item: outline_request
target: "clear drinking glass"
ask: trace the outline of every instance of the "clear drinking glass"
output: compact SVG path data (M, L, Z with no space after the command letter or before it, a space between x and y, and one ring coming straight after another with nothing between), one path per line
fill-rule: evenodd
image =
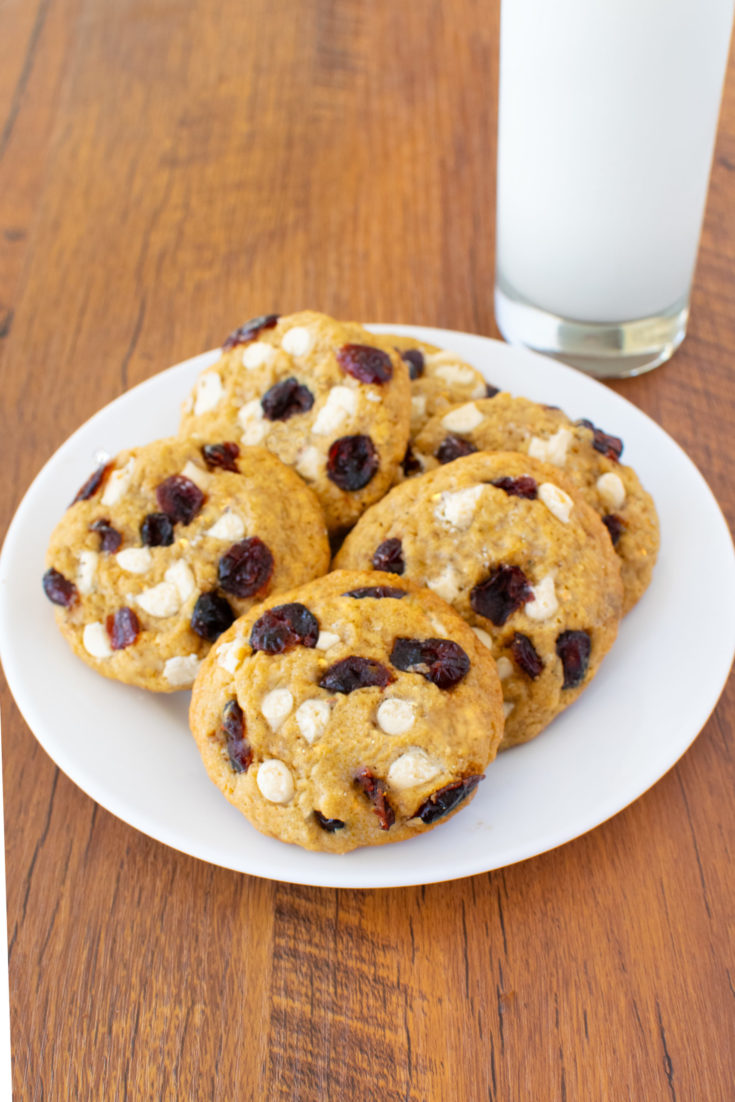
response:
M691 285L707 191L735 0L502 0L501 23L495 312L497 324L506 339L545 352L599 377L628 376L647 371L668 359L685 337Z

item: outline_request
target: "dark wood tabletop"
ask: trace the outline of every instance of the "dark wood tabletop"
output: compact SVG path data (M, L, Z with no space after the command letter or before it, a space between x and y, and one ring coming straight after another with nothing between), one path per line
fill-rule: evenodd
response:
M75 787L41 749L4 688L2 702L13 1068L16 1098L46 1100L403 1100L409 1102L652 1100L724 1102L735 1097L733 824L735 695L731 683L699 738L676 766L635 804L583 838L521 864L456 882L396 890L328 890L270 882L207 865L157 843L113 817ZM492 335L498 0L31 0L7 0L0 8L0 350L4 471L0 489L2 530L36 473L67 436L97 409L160 369L216 344L249 315L310 307L348 318L434 325ZM639 379L612 384L674 436L701 469L730 520L735 516L735 73L730 65L687 339L671 363ZM691 579L705 603L719 599L702 549L702 575ZM681 638L682 647L707 647L707 639Z

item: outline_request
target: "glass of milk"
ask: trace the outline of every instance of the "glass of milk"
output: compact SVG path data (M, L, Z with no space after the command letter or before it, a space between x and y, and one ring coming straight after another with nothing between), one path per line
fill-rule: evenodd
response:
M497 323L506 340L545 352L600 377L627 376L647 371L668 359L685 337L690 291L707 191L735 0L502 0L501 25L495 311Z

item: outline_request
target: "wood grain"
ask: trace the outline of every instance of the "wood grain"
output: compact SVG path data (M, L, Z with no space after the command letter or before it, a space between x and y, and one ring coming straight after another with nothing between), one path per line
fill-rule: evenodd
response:
M331 891L269 883L210 867L165 848L117 821L73 786L40 749L4 689L2 700L15 1097L36 1100L198 1099L475 1101L731 1099L735 1084L732 839L735 699L731 685L699 739L678 765L641 800L587 837L524 864L452 884L393 891ZM492 310L498 4L471 0L219 0L115 0L8 0L0 9L0 338L4 477L0 482L0 514L5 525L35 473L65 437L98 407L168 364L216 344L244 316L307 306L361 319L433 324L495 335ZM613 384L676 438L701 468L731 521L735 516L732 441L735 436L735 216L735 74L730 66L687 341L671 363L642 379ZM718 600L703 552L702 600Z

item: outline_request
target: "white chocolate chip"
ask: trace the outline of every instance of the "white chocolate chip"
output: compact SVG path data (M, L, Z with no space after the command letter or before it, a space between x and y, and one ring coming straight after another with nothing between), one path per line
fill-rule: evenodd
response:
M165 680L173 687L188 687L194 681L201 662L196 654L175 656L167 659L164 665L163 674Z
M136 597L136 603L149 615L159 618L164 618L174 615L180 609L181 599L177 587L172 583L164 581L155 586L145 590Z
M513 674L513 664L506 656L502 656L497 659L496 665L498 676L501 681L505 680Z
M275 354L275 349L270 345L264 342L256 341L246 346L243 351L241 357L243 365L246 369L251 370L255 369L271 361Z
M204 534L214 539L232 542L239 540L243 537L245 529L244 523L241 517L237 514L227 509L212 526Z
M472 627L473 631L479 640L488 648L492 649L492 639L488 632L481 628L477 627Z
M429 756L423 749L415 748L404 753L393 762L388 770L387 779L390 786L398 791L416 786L431 780L442 772L442 766L433 760Z
M147 572L151 567L153 560L152 553L148 547L131 547L119 551L116 556L116 561L120 568L126 572L134 574L142 574Z
M396 735L403 734L411 728L415 721L415 705L410 701L397 698L390 698L383 701L377 710L377 722L381 729L388 735Z
M332 647L342 641L339 635L335 633L327 631L320 631L316 644L316 648L323 651L327 651Z
M320 471L323 461L321 454L317 448L311 445L303 449L298 458L296 464L296 469L301 476L310 480L316 480L319 476Z
M171 584L175 587L182 605L196 591L196 582L192 571L188 565L182 560L177 560L167 569L164 575L164 582Z
M369 389L366 393L366 399L374 403L379 403L382 399L380 394Z
M326 401L320 410L312 426L312 432L317 435L330 435L348 418L353 416L357 410L358 395L356 391L346 386L338 385L331 388Z
M624 485L619 475L613 472L607 472L599 477L596 483L596 487L600 496L607 507L615 509L620 508L623 504L626 497L626 493Z
M223 644L218 648L217 655L217 665L229 673L234 674L239 666L244 655L244 645L241 639L236 639L228 643Z
M185 477L194 483L197 487L203 491L207 490L212 480L212 476L209 472L198 466L191 461L188 460L181 473Z
M513 710L515 706L515 702L503 701L504 718L507 719Z
M552 575L546 575L532 590L535 599L526 602L524 610L531 620L540 621L550 618L558 610L558 602L555 591L554 579Z
M272 730L277 731L293 709L293 696L289 690L284 688L280 688L271 691L264 697L261 703L261 710Z
M331 710L328 701L314 698L303 702L296 711L295 718L301 734L310 745L323 733L329 721Z
M571 430L562 426L556 433L546 439L533 436L529 444L528 455L533 458L561 467L565 463L568 447L572 437Z
M131 481L135 464L135 458L130 458L124 467L112 471L109 475L100 503L107 506L115 505L120 501L127 491Z
M420 420L425 416L426 412L427 399L425 395L418 394L411 397L411 417L415 420Z
M99 557L99 552L92 550L82 550L79 554L79 558L76 579L77 588L82 595L86 595L92 592L95 587L95 578Z
M451 410L443 417L442 422L443 426L452 432L466 433L470 432L479 426L484 419L482 414L472 402Z
M95 622L85 625L83 632L83 644L88 653L93 657L101 659L110 657L113 653L110 643L109 637L104 626L101 622Z
M269 430L269 424L263 420L263 412L260 400L256 398L244 404L238 412L237 417L238 422L243 431L241 439L245 445L256 445L262 442Z
M301 326L294 326L285 333L281 341L282 347L289 355L297 357L306 355L311 349L314 343L314 337L308 328Z
M194 415L199 416L213 409L220 401L224 392L224 388L219 374L214 371L208 371L201 376L196 384L194 394Z
M540 484L538 491L538 497L554 516L563 523L568 523L573 503L572 498L553 483L547 483Z
M458 576L456 572L451 564L447 564L442 574L431 580L427 580L426 585L446 601L450 603L456 599L459 593Z
M453 492L445 491L441 493L440 501L436 508L434 514L437 519L455 530L461 531L467 529L472 521L478 501L484 488L481 484Z
M256 777L256 783L262 795L270 802L280 804L288 803L293 797L295 789L292 775L286 764L277 759L271 759L264 762L259 766Z
M480 399L486 397L487 395L486 385L483 383L479 383L473 390L470 394L470 397L474 399Z
M440 378L450 385L455 385L462 386L471 384L475 379L475 373L473 369L467 366L454 363L438 366L434 372L434 375Z

